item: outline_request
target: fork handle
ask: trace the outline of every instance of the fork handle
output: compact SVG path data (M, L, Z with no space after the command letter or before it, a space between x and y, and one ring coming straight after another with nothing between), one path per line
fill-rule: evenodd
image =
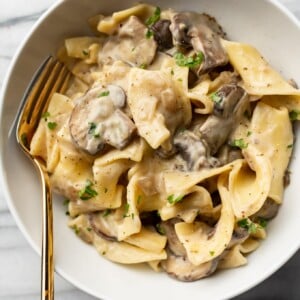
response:
M53 251L53 217L52 198L52 194L50 188L50 182L48 173L43 163L40 163L39 159L35 158L34 160L40 173L43 187L43 211L42 238L42 254L41 277L41 300L54 300L54 274Z

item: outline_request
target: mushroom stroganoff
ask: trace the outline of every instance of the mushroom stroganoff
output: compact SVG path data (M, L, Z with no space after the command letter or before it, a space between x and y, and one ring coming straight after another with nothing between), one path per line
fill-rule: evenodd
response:
M75 37L66 39L57 56L70 69L74 76L65 94L54 94L47 110L43 115L31 143L31 153L45 159L54 192L63 196L68 207L69 225L80 238L93 245L101 255L112 261L125 264L148 263L154 271L163 270L180 281L194 281L210 275L219 269L238 267L247 263L247 255L258 247L261 240L266 238L266 222L275 217L282 202L284 189L288 181L288 167L294 143L293 122L300 118L300 92L293 81L287 81L273 69L255 48L246 44L230 41L216 19L204 13L178 12L171 9L164 10L144 3L115 13L110 16L97 15L88 20L96 36Z

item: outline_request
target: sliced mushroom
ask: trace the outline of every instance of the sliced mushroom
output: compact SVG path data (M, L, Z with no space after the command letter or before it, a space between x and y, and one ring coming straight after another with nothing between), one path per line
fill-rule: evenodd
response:
M230 146L225 144L225 145L222 146L218 152L218 159L220 163L220 165L224 165L229 163L235 160L243 158L241 150L237 148L230 147Z
M182 256L178 257L173 255L169 255L166 261L162 261L161 265L164 270L172 277L176 279L181 281L190 282L195 281L208 276L212 274L216 270L218 263L219 259L217 258L205 263L198 266L191 264L187 258Z
M277 214L279 210L280 205L270 198L267 198L263 205L261 209L251 217L251 220L254 222L259 221L260 218L267 220L273 219Z
M105 210L104 212L94 213L89 214L89 220L92 230L102 238L107 240L110 241L117 241L117 235L116 230L114 230L115 219L113 215L110 215L106 216Z
M226 65L228 62L228 57L221 44L220 38L225 36L225 34L220 26L214 18L206 14L200 14L189 12L183 12L173 15L171 22L170 29L172 33L175 45L188 49L192 47L195 52L203 52L205 58L204 61L196 71L198 75L206 72L218 66Z
M210 261L199 266L195 266L188 260L186 251L183 245L179 240L175 231L174 226L177 222L180 222L180 220L175 218L170 220L161 222L160 226L164 232L167 237L167 249L168 257L166 261L162 261L161 265L164 270L171 276L181 281L185 281L189 282L198 280L211 274L216 270L218 263L219 259L217 258Z
M105 63L109 62L111 60L115 61L120 60L125 62L131 65L139 67L142 65L150 65L153 60L156 53L157 45L156 41L152 38L147 38L147 33L148 29L136 16L132 16L121 26L117 35L109 39L104 45L99 58L100 62Z
M121 150L129 143L135 132L136 128L132 120L120 109L125 106L126 95L122 88L116 85L109 85L106 87L99 86L91 89L81 98L77 100L77 103L72 112L69 122L70 133L76 145L81 149L93 155L102 150L103 150L106 144Z
M187 166L188 170L198 170L202 167L215 167L218 165L218 161L214 158L209 156L209 151L205 141L200 139L196 134L188 130L186 130L176 135L173 142L183 159L187 162Z
M244 89L234 84L225 85L218 90L215 95L217 97L218 101L215 102L213 114L209 116L205 123L199 128L199 133L201 138L205 140L210 150L210 154L214 155L219 149L227 140L230 134L234 127L239 121L243 114L247 108L249 101L249 97Z
M182 157L187 163L187 170L198 170L203 167L216 167L221 165L222 161L212 156L216 154L220 148L227 140L234 127L238 123L248 106L249 98L245 90L235 84L228 84L221 87L215 94L216 99L217 99L213 113L208 117L204 123L197 125L192 128L193 131L187 130L180 132L175 136L173 142Z
M233 232L232 237L228 245L227 244L227 249L229 249L238 244L240 244L244 242L249 236L250 235L247 229L239 227L236 227Z
M161 224L160 225L164 232L167 237L167 245L172 254L176 256L186 256L186 251L182 244L179 240L175 231L174 225L181 220L176 219L172 219L167 221L161 222Z
M167 50L173 47L173 41L172 34L169 27L170 27L171 21L166 19L161 19L152 25L151 28L154 34L154 38L158 44L159 50Z

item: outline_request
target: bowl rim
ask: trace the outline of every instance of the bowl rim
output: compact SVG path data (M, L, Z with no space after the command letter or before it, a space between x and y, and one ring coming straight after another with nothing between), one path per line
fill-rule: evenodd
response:
M31 36L50 14L51 14L63 4L64 0L58 0L50 5L48 9L44 12L40 16L30 29L21 42L14 53L8 68L4 77L0 93L0 125L3 121L2 118L4 110L4 99L6 98L7 88L17 64L19 57ZM29 232L26 229L23 223L19 217L19 215L13 200L11 199L7 183L6 172L3 160L3 152L4 138L2 134L0 134L0 184L5 200L17 226L29 244L40 257L41 255L41 247L35 243ZM264 281L282 267L300 248L300 239L299 241L299 245L286 251L286 256L280 263L268 269L260 276L258 281L253 282L245 287L238 288L232 293L230 297L235 297L251 289ZM65 279L76 288L96 298L106 299L104 295L98 294L91 289L83 285L71 276L64 272L59 266L55 266L55 272ZM296 25L299 30L300 35L300 21L293 12L286 7L283 3L278 0L262 0L279 9L282 13L288 17L288 19Z

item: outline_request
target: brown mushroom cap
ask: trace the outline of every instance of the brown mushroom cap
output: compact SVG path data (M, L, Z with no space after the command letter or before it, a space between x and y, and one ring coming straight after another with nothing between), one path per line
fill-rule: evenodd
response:
M109 241L117 241L117 234L113 227L115 220L114 215L105 216L105 212L100 212L98 213L93 213L89 214L89 219L90 225L93 231L102 238Z
M106 144L118 149L124 148L130 141L135 132L136 128L132 120L120 109L125 106L126 96L122 88L116 85L108 85L107 87L99 86L90 89L82 98L78 99L76 104L71 114L69 122L70 133L75 144L81 149L93 155L102 150Z
M187 258L182 256L180 257L172 255L169 255L167 259L161 263L162 268L172 277L176 279L181 281L190 282L195 281L208 276L212 274L216 270L218 263L219 259L217 258L210 261L202 264L198 266L192 265Z
M157 44L155 40L147 37L147 33L148 29L136 16L131 16L120 28L118 33L116 36L112 37L105 43L101 52L101 56L99 56L100 61L104 63L108 62L111 60L115 61L120 60L134 66L139 67L143 65L147 66L151 64L155 56L157 48Z
M188 49L193 48L196 53L201 51L204 55L205 58L203 63L198 67L196 71L198 75L202 74L218 66L226 65L228 62L228 57L221 44L220 38L225 36L225 34L220 26L214 18L206 14L200 14L189 12L183 12L174 15L171 22L170 29L172 33L174 41L174 44L180 47Z

